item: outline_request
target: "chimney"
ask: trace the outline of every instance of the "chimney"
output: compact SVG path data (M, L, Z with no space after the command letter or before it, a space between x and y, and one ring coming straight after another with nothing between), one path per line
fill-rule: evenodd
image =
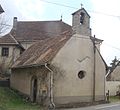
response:
M16 30L17 28L17 17L14 17L13 22L13 29Z

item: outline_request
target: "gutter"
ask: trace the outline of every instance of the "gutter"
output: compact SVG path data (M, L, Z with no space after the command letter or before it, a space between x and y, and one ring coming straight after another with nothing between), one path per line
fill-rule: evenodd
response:
M47 63L45 63L45 68L49 70L50 72L50 103L49 107L54 109L55 108L55 104L53 98L53 72L47 65Z

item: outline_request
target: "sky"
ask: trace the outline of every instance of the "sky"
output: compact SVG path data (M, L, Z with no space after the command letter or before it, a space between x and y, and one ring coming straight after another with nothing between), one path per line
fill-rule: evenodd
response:
M101 53L107 64L109 65L111 61L115 58L115 55L119 60L120 58L120 30L119 32L120 26L120 0L0 0L0 4L1 4L5 12L2 16L4 16L7 21L8 24L12 26L13 17L17 17L19 21L37 21L56 20L60 20L62 15L62 20L67 23L71 25L72 23L72 13L81 8L81 4L82 2L83 6L89 14L91 17L90 22L92 31L92 35L96 35L97 38L104 40L101 46Z

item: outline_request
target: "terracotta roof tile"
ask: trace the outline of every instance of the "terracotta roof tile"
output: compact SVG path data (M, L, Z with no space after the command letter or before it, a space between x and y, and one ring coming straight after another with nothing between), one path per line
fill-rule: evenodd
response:
M14 36L13 38L11 34L8 34L0 38L0 45L3 44L18 44L16 40L15 41Z
M60 35L63 31L64 32L68 30L71 30L72 27L69 25L61 21L17 21L16 29L14 28L12 28L12 30L10 32L11 35L15 37L14 38L20 43L21 42L25 42L29 41L27 42L42 40L49 38L55 37ZM13 41L8 33L7 35L3 36L1 40L0 38L0 44L6 43L10 44L8 43L13 43Z
M58 35L67 30L70 30L71 28L71 26L61 21L18 21L17 24L15 39L16 37L17 41L21 42L19 41L32 41L43 40L47 38L54 37L58 36Z
M36 65L43 64L43 63L51 61L55 56L58 52L64 45L69 39L72 35L71 31L67 32L58 36L58 37L53 38L49 38L38 42L34 44L25 51L17 60L13 66L13 68L25 67L29 65Z

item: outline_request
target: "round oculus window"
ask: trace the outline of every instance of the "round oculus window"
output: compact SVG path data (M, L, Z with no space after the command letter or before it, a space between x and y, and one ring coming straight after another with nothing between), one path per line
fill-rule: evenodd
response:
M82 70L80 72L79 70L78 76L81 80L82 79L85 77L86 72Z

